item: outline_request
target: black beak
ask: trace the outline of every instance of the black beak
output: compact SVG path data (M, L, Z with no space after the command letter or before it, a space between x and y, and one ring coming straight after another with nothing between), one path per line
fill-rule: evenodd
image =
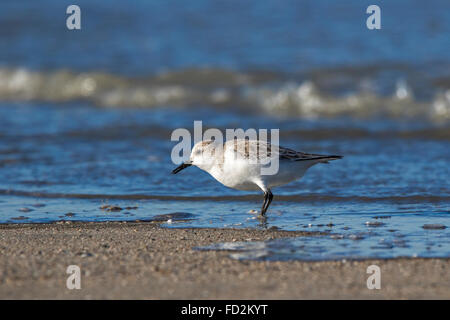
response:
M183 163L172 171L172 174L176 174L182 170L192 165L193 164L186 162L188 163Z

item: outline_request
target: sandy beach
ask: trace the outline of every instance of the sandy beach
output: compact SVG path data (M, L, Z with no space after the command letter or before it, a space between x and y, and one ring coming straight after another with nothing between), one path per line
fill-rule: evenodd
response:
M168 1L78 0L74 5L65 1L43 0L39 1L0 1L0 110L0 299L60 300L167 299L170 303L142 302L149 317L159 313L150 304L183 316L173 300L359 299L450 299L450 57L449 53L450 1L402 1L285 1ZM337 313L335 308L295 307L294 311L303 316L305 310ZM380 270L381 288L367 288ZM45 315L54 308L21 308L7 301L16 311L44 309ZM347 305L345 314L366 315ZM82 287L68 288L77 275ZM266 315L279 317L280 306ZM131 310L110 302L128 314Z
M405 259L349 261L302 262L237 261L228 257L229 253L222 251L198 251L194 247L227 241L247 241L306 235L306 233L274 230L240 229L169 229L160 227L157 223L134 222L64 223L56 224L8 224L0 226L0 299L7 299L432 299L450 299L450 259ZM367 277L366 268L373 263L381 267L381 290L369 290L366 285ZM78 265L81 269L81 290L66 289L66 268L70 265Z

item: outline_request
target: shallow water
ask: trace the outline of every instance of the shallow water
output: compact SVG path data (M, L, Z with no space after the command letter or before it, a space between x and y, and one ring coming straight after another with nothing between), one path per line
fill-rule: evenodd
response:
M0 187L1 223L49 222L62 220L75 221L153 220L157 215L176 214L156 220L170 220L166 227L244 227L267 228L276 227L286 230L301 230L325 232L322 236L272 241L263 244L263 249L244 246L232 257L270 259L320 259L407 256L448 256L450 252L449 172L450 142L446 127L422 123L396 123L374 120L367 123L350 119L314 120L272 119L264 116L250 115L223 111L216 119L213 112L203 109L103 109L81 104L60 105L20 103L0 105ZM239 124L245 128L254 127L281 128L281 145L312 152L344 155L344 159L311 168L301 180L273 190L275 198L269 210L267 221L263 222L250 210L259 210L262 194L228 189L197 168L190 168L177 175L169 174L175 166L171 161L170 152L176 142L169 141L171 129L178 127L192 128L193 121L201 117L211 119L204 125L209 127L232 128ZM448 228L430 230L422 227L427 224L438 224ZM422 137L421 131L438 134ZM100 208L105 205L117 206L112 210Z
M1 1L0 7L0 223L48 223L62 220L83 221L159 220L165 227L270 228L317 231L318 236L242 244L218 244L202 249L229 250L235 259L300 259L311 260L399 256L450 257L450 65L449 54L450 10L448 1L383 1L383 29L374 33L365 28L365 8L370 4L358 0L341 2L329 1L282 2L276 1L239 3L239 11L231 1L199 1L195 3L162 1L137 1L132 5L122 1L78 1L83 13L83 28L79 33L65 30L65 2L46 1L34 2ZM343 155L344 159L311 168L301 180L273 190L275 196L266 221L262 221L250 210L260 210L262 194L227 189L197 168L190 168L175 176L169 173L175 166L169 157L176 142L169 141L175 128L193 129L194 120L203 120L203 128L270 128L280 129L280 145L308 152Z

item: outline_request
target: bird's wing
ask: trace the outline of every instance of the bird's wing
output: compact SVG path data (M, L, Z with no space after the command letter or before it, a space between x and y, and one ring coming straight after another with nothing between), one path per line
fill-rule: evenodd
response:
M280 160L299 161L318 161L325 162L328 160L332 160L341 159L342 157L343 156L333 155L324 155L307 153L293 150L288 148L282 147L280 145L279 150L279 156Z
M266 160L278 156L280 160L295 161L306 161L321 160L325 161L339 159L343 157L335 155L324 155L307 153L296 151L295 150L275 145L259 140L234 139L227 141L224 145L224 150L231 150L240 158L249 159Z
M269 143L258 140L235 139L226 141L224 145L224 151L228 153L233 153L237 158L244 159L262 160L271 158L274 154L275 148Z

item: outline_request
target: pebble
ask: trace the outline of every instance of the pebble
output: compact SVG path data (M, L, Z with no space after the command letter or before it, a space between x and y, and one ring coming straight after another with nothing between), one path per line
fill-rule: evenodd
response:
M84 252L79 256L84 257L89 257L93 256L93 254L89 252Z
M383 226L384 224L384 223L377 221L368 221L364 223L367 224L365 225L372 227L376 227Z
M121 207L112 205L105 205L107 204L100 206L101 211L102 210L111 211L119 211L124 210Z
M10 218L13 220L25 220L29 218L24 216L18 216L20 217L16 217Z
M422 227L423 229L438 230L442 229L446 229L446 226L441 224L424 224Z

